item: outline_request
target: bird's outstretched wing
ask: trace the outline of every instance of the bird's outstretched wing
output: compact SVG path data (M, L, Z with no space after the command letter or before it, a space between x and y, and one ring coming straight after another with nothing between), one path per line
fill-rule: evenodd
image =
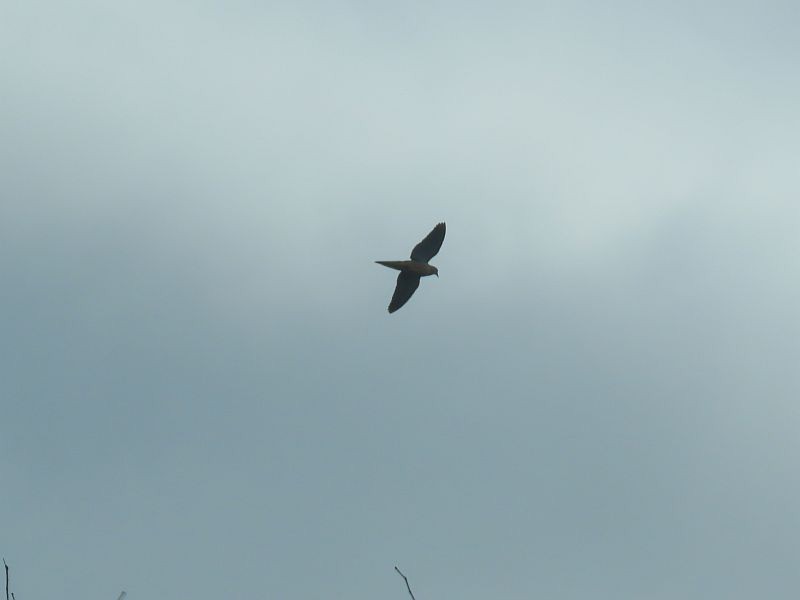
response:
M443 222L436 225L432 231L418 244L413 249L411 255L412 260L426 263L438 253L444 240L446 227Z
M395 290L388 308L389 313L393 313L404 305L412 296L420 284L420 276L406 271L401 271L398 276Z

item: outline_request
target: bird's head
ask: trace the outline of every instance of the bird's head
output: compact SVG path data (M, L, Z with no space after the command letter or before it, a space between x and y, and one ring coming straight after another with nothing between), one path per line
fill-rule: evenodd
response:
M437 276L437 278L439 277L438 272L438 268L434 266L432 266L433 270L433 274Z

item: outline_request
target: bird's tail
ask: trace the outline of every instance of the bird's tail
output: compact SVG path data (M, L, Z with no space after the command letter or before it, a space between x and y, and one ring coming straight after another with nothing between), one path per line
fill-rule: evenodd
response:
M394 269L399 270L403 270L404 264L408 261L374 261L378 264Z

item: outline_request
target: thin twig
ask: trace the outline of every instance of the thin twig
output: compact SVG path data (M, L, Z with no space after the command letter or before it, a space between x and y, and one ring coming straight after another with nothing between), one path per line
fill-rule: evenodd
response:
M5 569L6 588L5 586L6 596L7 600L9 600L9 568L4 558L3 557L3 562Z
M394 566L395 570L402 576L405 581L408 591L412 599L412 600L416 600L412 591L409 584L407 577L401 572L397 566Z
M126 591L122 591L119 596L117 600L124 600L125 596L126 598L127 593Z

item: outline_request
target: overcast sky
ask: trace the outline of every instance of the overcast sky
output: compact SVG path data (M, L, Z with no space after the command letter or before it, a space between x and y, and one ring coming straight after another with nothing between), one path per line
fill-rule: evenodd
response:
M320 3L8 0L0 6L0 542L18 598L141 598L407 599L396 565L406 572L418 599L793 599L798 597L800 542L800 11L796 2L503 2ZM402 311L386 314L396 275L372 261L402 259L439 220L448 222L447 238L435 261L442 277L427 279Z

